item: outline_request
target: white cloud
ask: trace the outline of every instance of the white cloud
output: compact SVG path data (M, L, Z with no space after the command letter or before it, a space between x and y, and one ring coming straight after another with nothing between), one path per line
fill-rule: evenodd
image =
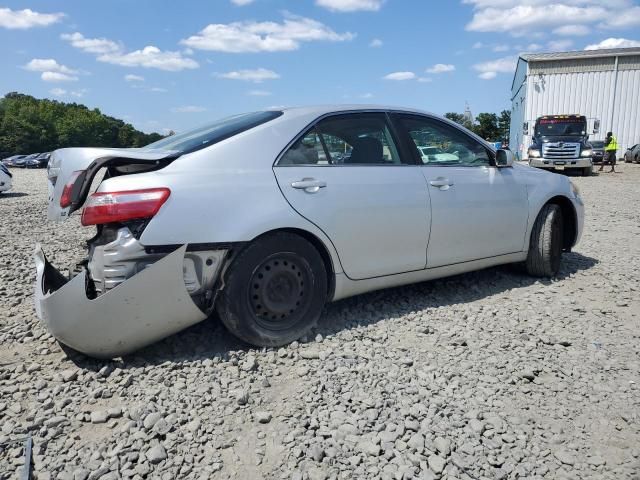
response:
M238 6L245 6L250 4L254 2L254 0L231 0L232 3Z
M496 77L497 76L497 72L493 71L488 71L480 74L479 73L479 78L486 80L492 79Z
M221 78L235 80L248 81L256 83L259 83L266 80L272 80L280 78L280 75L273 71L262 68L250 70L249 69L234 71L215 75Z
M65 15L64 13L49 13L51 14L35 12L29 9L19 10L12 10L8 8L0 8L0 26L9 29L27 29L35 27L40 27L47 26L60 21Z
M479 78L487 80L495 78L498 73L513 73L515 69L517 58L515 57L509 56L498 59L480 63L473 65L473 69L479 72Z
M426 69L426 73L436 74L450 72L455 71L455 66L451 64L436 64L431 67Z
M497 45L496 45L491 49L495 52L502 52L509 51L511 47L509 45L503 44L499 44Z
M498 2L486 2L482 0L466 0L466 3L472 3L476 5L476 10L471 21L467 24L466 29L470 31L487 32L506 32L516 36L525 35L533 31L537 31L555 27L559 28L567 25L588 24L604 19L612 13L602 6L592 5L577 6L564 3L551 3L547 1L516 2L506 0L502 2L503 7L494 7Z
M40 72L56 72L66 74L75 74L78 72L69 68L64 65L60 64L54 59L33 59L24 66L25 70Z
M88 53L97 54L97 61L129 67L153 68L168 71L178 71L198 68L199 64L193 59L184 57L182 52L174 51L163 51L154 46L147 46L140 50L126 52L123 45L105 38L87 38L78 32L71 34L60 35L62 39L69 42L72 46Z
M41 80L48 82L60 82L77 81L78 79L77 74L78 72L64 65L60 64L54 59L33 59L23 67L27 70L37 72L41 72Z
M485 46L486 45L481 42L475 42L472 47L474 49L479 49L485 47Z
M172 112L179 113L196 113L203 112L207 110L205 107L193 105L187 105L189 106L185 106L177 107L172 109Z
M608 38L596 44L592 44L585 47L585 50L596 50L600 49L621 48L625 48L640 47L640 41L627 39L623 38Z
M58 72L50 71L46 71L41 73L41 79L46 82L62 82L77 81L78 77L76 76Z
M611 15L607 15L603 28L616 29L622 29L640 25L640 6L633 6L635 7L626 8L618 13Z
M543 48L542 45L536 43L532 43L528 45L527 44L526 51L529 52L533 52L541 50Z
M591 33L591 29L584 25L576 25L570 24L568 25L561 26L553 30L554 34L566 36L580 36L587 35Z
M407 71L401 71L397 72L391 73L382 78L386 80L401 81L417 79L415 73Z
M252 90L248 92L247 91L247 95L252 96L270 96L273 94L269 91L261 90Z
M369 44L370 47L374 48L378 48L383 46L383 41L379 39L375 38Z
M100 54L112 53L121 51L124 48L119 44L111 40L104 38L93 38L93 39L84 37L81 33L76 32L71 34L62 34L60 38L70 43L74 47L89 53Z
M385 0L316 0L316 5L326 8L332 11L342 12L365 11L378 11L382 6Z
M130 82L144 82L144 77L137 75L132 74L128 74L124 76L125 81Z
M64 89L60 88L53 88L48 92L52 95L58 97L69 96L79 98L83 97L87 90L83 89L68 91Z
M423 83L429 83L433 81L432 78L428 77L419 77L417 80L418 82Z
M335 42L352 40L356 35L348 32L340 34L318 21L311 19L288 14L282 23L272 22L258 22L250 21L225 24L210 24L197 34L181 41L180 43L195 49L233 53L289 51L299 49L302 42L323 41L330 41Z
M134 67L153 68L166 71L180 71L186 69L194 69L199 67L199 64L193 59L183 57L181 53L176 51L163 51L154 46L147 46L142 49L126 53L121 52L104 54L97 57L99 61L107 63L130 67Z
M164 93L168 91L167 89L160 87L152 87L149 89L151 92L160 93Z

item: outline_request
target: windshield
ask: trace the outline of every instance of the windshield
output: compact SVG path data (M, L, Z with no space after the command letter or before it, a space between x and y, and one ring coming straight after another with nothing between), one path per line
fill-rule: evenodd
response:
M243 132L281 116L284 113L280 111L263 111L237 115L213 122L182 133L169 136L141 148L143 150L166 150L177 151L183 154L192 152L209 146Z
M586 121L583 119L579 119L541 119L536 123L535 132L535 136L582 136L586 135Z
M602 141L592 141L590 142L593 148L603 148L604 146L604 142Z

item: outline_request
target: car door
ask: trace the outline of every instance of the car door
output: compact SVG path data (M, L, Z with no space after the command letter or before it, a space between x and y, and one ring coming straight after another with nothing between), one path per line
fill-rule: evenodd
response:
M385 113L355 113L334 115L322 119L302 134L277 161L273 169L280 188L289 203L297 212L320 228L330 239L336 248L345 274L352 279L364 279L423 269L426 265L426 249L429 238L430 220L429 198L419 166L412 162L412 156L400 151Z
M493 154L488 147L462 130L433 117L410 115L395 115L398 129L405 140L415 151L416 158L422 158L421 170L430 193L432 216L430 239L427 254L427 267L432 268L523 251L528 218L528 200L526 186L518 181L517 172L512 168L498 168L494 166ZM425 146L437 148L437 153L430 156L426 164L423 156L419 155L419 148Z

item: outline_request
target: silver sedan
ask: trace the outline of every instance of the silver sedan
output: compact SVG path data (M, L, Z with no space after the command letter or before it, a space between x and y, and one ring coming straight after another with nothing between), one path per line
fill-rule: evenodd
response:
M35 248L37 279L34 298L39 316L58 341L94 357L112 357L126 354L201 321L215 312L233 335L253 345L274 347L301 337L318 321L325 303L372 290L429 280L507 263L523 263L531 275L551 277L558 273L562 252L570 251L580 238L584 214L579 192L566 177L516 164L509 150L494 150L492 145L450 121L418 110L379 107L329 106L264 111L235 116L135 149L70 148L53 152L48 169L50 219L61 220L80 210L82 224L96 229L80 274L68 279L47 261L41 246ZM100 183L94 178L99 171L107 171ZM424 151L440 152L425 161Z

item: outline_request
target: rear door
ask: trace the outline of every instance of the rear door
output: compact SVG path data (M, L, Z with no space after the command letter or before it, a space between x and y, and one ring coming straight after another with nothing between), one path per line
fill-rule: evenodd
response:
M415 164L410 156L400 150L385 113L357 113L336 115L325 118L304 133L279 159L274 170L280 189L292 207L301 215L319 227L332 241L337 251L345 273L350 279L362 279L424 269L426 264L426 252L430 227L430 212L429 195L419 166Z
M461 130L433 117L414 115L396 115L398 129L414 150L414 154L424 162L421 168L431 198L432 212L431 234L427 254L427 267L431 268L519 252L523 250L528 217L528 199L526 186L518 181L514 169L493 167L492 154L486 146ZM418 153L421 147L430 147L438 151L426 159Z

